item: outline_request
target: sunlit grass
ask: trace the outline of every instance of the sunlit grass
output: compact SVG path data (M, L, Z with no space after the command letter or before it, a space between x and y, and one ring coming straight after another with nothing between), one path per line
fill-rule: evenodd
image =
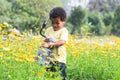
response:
M114 36L104 37L87 37L80 39L76 38L72 36L69 36L69 42L66 47L67 49L67 70L68 80L120 80L120 38ZM34 59L34 58L36 55L42 40L43 39L39 36L32 36L32 37L25 35L17 37L10 36L5 39L2 38L4 38L3 35L0 35L0 79L3 80L17 80L15 79L22 80L62 80L59 78L61 78L58 73L46 72L44 67L41 67ZM56 78L52 78L53 73L54 74L56 74Z
M73 78L71 79L74 80L110 80L120 80L120 62L120 38L113 36L109 36L111 37L97 37L78 39L73 39L71 38L69 42L70 42L67 47L68 55L67 62L68 60L68 70L67 68L69 79Z

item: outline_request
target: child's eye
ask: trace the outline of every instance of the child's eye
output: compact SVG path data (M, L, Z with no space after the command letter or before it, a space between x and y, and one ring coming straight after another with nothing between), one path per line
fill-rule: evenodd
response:
M58 24L60 23L55 23Z
M61 23L51 23L54 24L59 25Z

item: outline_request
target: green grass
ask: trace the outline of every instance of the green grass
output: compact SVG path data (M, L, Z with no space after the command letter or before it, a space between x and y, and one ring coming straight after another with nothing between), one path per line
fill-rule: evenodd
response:
M120 80L120 53L119 44L120 46L119 38L113 38L116 42L116 44L114 45L110 45L107 43L105 43L105 46L101 46L97 44L90 44L85 42L87 41L83 40L80 40L74 41L74 39L70 39L69 43L67 46L67 79L70 80ZM0 40L0 80L61 80L61 77L59 76L59 72L54 73L50 72L46 72L44 67L40 66L37 62L33 60L34 57L37 53L41 40L41 38L37 37L33 37L35 38L30 38L22 40L11 40L11 39L4 41ZM54 74L56 76L53 78L50 76ZM93 40L96 41L96 40L97 39Z

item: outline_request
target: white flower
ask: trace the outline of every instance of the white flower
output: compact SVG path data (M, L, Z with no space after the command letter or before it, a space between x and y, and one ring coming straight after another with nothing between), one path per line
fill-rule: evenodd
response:
M9 48L3 48L3 50L8 51L11 49Z

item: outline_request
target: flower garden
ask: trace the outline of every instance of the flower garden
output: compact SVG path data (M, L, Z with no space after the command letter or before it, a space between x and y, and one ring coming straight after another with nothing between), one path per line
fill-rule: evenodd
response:
M120 38L115 36L104 36L100 37L94 36L87 36L81 39L80 40L77 36L73 36L69 35L69 42L66 47L67 49L67 79L70 80L120 80ZM39 65L39 63L34 60L34 58L36 55L40 45L42 41L42 37L38 35L37 36L29 35L26 33L25 33L22 35L18 35L14 33L12 33L8 34L7 29L6 31L8 25L6 24L0 24L0 80L61 80L61 78L59 75L59 73L46 72L44 67ZM56 77L52 78L52 76L54 73Z

